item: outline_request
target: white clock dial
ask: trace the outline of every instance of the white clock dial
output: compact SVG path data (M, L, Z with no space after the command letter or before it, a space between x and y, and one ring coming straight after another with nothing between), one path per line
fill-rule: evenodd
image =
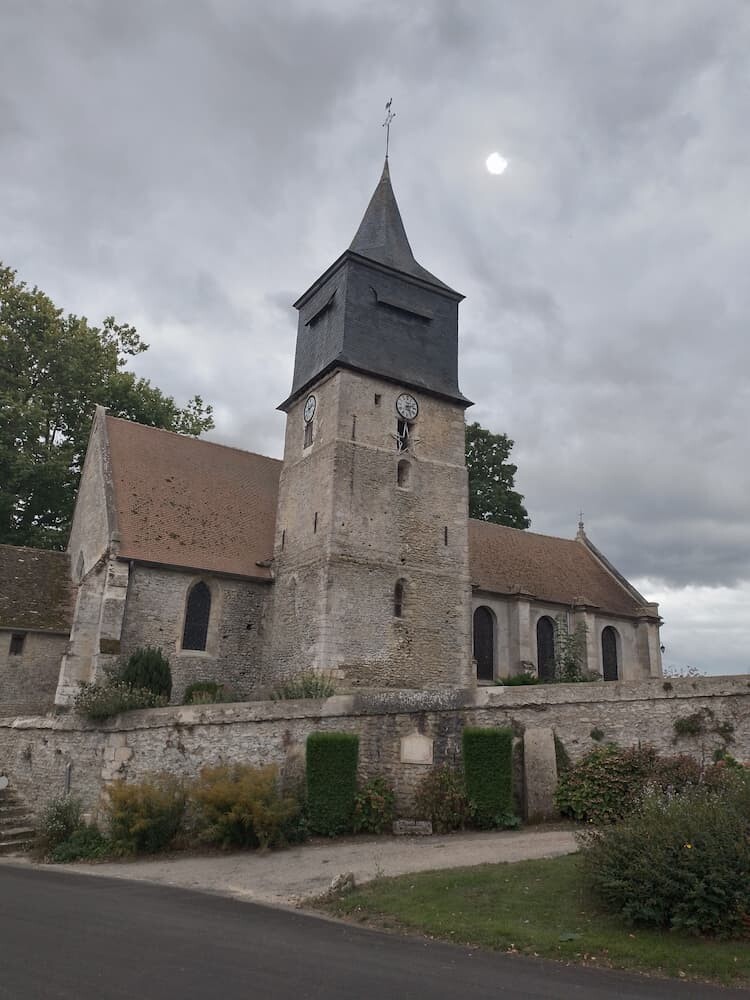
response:
M304 411L304 419L306 423L310 422L313 418L316 408L316 398L314 395L310 395L305 402Z
M411 394L405 393L401 393L397 399L396 406L398 414L405 420L413 420L417 417L418 411L418 404L415 398Z

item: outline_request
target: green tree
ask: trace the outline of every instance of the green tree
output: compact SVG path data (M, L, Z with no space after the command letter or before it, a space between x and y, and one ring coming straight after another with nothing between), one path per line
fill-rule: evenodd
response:
M531 522L523 503L523 496L513 489L517 467L508 461L514 442L504 434L495 434L475 422L466 425L466 463L469 474L469 517L522 529L528 528Z
M127 359L148 349L132 326L118 323L110 316L97 328L82 317L62 313L43 292L18 280L15 271L0 264L0 543L63 548L66 541L95 404L105 405L113 415L196 436L213 427L212 409L197 395L183 409L149 382L124 369Z

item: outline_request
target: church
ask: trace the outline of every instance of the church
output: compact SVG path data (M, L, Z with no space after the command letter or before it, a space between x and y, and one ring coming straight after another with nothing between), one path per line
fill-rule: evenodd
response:
M426 270L414 258L394 195L387 161L352 243L295 303L299 316L292 390L279 407L287 416L283 460L279 460L111 417L100 407L94 419L66 553L0 545L0 716L45 713L70 706L81 682L98 680L139 647L159 646L172 664L174 702L180 703L188 683L215 680L237 701L266 697L276 683L311 669L332 675L337 690L468 688L524 673L551 680L559 625L585 635L584 668L606 681L634 681L661 676L658 605L647 601L588 540L582 524L573 540L553 537L469 519L464 444L465 411L471 404L458 385L458 308L463 296Z

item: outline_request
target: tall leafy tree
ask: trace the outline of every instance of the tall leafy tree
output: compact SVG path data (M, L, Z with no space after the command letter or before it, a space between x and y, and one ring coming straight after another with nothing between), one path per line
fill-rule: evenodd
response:
M514 490L517 467L508 461L514 442L504 434L495 434L475 422L466 425L466 462L469 474L469 517L521 529L529 528L531 522L523 502L523 496Z
M197 395L182 408L148 381L124 369L128 359L148 349L133 327L108 317L99 328L89 324L86 318L63 314L44 293L19 281L15 271L0 264L0 543L61 548L65 546L95 404L105 405L113 415L196 436L213 427L212 408Z

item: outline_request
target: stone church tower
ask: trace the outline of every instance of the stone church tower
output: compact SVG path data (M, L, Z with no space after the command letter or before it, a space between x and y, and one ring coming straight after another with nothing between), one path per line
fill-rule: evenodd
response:
M383 173L351 245L296 302L299 319L292 392L280 407L287 415L284 456L279 488L273 567L274 579L267 664L269 680L312 669L335 672L350 685L431 688L472 684L467 479L464 455L464 410L470 404L457 387L458 305L462 297L419 265L412 254L392 188L387 158Z

